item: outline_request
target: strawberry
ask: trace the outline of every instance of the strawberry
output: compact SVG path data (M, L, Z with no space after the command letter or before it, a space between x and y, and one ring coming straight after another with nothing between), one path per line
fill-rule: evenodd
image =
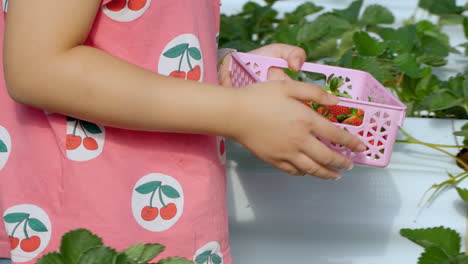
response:
M345 124L357 126L360 126L362 123L362 119L360 117L356 116L352 116L348 118L343 121L342 123Z
M326 117L329 121L333 122L338 123L338 121L335 117L331 116L330 117Z
M340 116L341 115L347 115L351 114L351 111L349 107L342 106L336 105L332 105L334 106L329 106L327 107L330 113L331 114L336 117Z
M380 141L378 141L377 146L381 146L384 144ZM374 145L375 141L374 143L374 140L370 140L369 143L369 144Z

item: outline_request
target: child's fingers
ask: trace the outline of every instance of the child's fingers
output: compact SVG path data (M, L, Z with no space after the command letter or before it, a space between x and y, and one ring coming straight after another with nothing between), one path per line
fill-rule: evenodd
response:
M306 59L306 52L302 48L295 46L284 44L277 43L279 44L274 44L268 45L252 51L249 53L261 55L271 56L284 59L288 62L288 67L293 70L297 71L300 70Z
M327 167L331 167L339 169L348 170L353 167L353 162L344 156L330 149L316 138L311 136L309 140L302 145L302 152L310 158L322 165Z
M275 167L289 174L299 176L304 176L304 172L301 171L289 162L287 161L283 161Z
M268 72L268 77L267 75L268 80L292 80L284 71L282 68L272 67L271 67Z
M333 169L325 167L317 163L304 154L300 154L291 162L300 170L309 175L315 176L324 179L335 180L340 178L341 176L339 172Z
M293 81L284 81L285 86L287 86L288 91L288 95L293 98L305 101L312 101L319 104L328 105L334 105L339 103L339 99L334 95L330 94L324 90L319 86L311 84L301 82Z
M340 128L334 125L322 117L317 115L316 124L311 126L311 131L313 134L331 142L337 144L347 147L353 151L362 152L366 150L366 146L359 138Z

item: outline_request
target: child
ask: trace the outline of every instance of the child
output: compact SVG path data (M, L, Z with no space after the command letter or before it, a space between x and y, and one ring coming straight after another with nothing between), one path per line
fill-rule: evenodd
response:
M121 250L132 244L154 242L163 243L168 249L159 257L178 256L192 259L209 250L220 257L224 264L231 264L225 198L226 186L224 136L241 143L263 160L284 171L297 175L311 174L326 179L339 179L338 169L350 169L353 162L327 148L313 136L319 136L357 151L365 151L365 146L357 138L338 128L302 104L301 99L329 105L338 103L337 97L329 95L317 86L286 80L256 84L240 89L231 89L228 68L230 53L223 54L218 77L216 40L219 28L219 0L69 0L65 1L53 0L32 1L16 0L9 3L4 28L4 75L6 86L0 87L0 190L0 207L5 225L0 244L0 257L12 257L13 263L34 263L42 254L57 250L62 234L76 228L87 228L103 237L105 244ZM306 58L301 48L277 44L261 48L251 53L285 58L293 70L298 70ZM277 69L270 72L271 79L287 79L283 72Z

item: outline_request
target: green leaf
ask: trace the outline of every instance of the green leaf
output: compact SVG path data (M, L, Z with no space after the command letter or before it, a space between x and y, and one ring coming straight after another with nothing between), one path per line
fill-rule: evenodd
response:
M12 213L4 216L4 221L7 223L17 223L22 221L28 217L30 215L26 213Z
M468 17L464 17L463 21L463 25L464 29L465 37L468 38Z
M101 246L97 246L99 247L94 247L89 249L82 254L79 258L77 264L112 264L116 255L117 255L114 249L107 247Z
M160 244L145 244L144 246L144 250L140 258L141 261L143 262L147 262L152 260L158 256L159 254L165 250L165 246L164 246Z
M395 19L392 13L386 8L380 5L369 5L365 10L361 20L364 24L368 25L387 24L393 24Z
M419 7L425 9L430 12L430 13L439 15L446 14L458 14L462 12L463 12L463 8L456 5L456 0L420 0L419 3Z
M358 20L358 19L363 2L363 0L356 0L351 3L346 9L338 10L337 9L333 10L333 13L349 21L350 23L355 24Z
M329 14L325 14L320 16L315 20L306 24L302 27L299 30L297 37L298 42L303 43L316 40L336 37L340 37L343 33L351 29L352 25L346 20L342 18Z
M452 25L456 25L463 24L464 16L457 14L443 14L445 15L441 15L439 19L439 26Z
M417 61L416 57L412 54L406 53L407 54L402 54L396 57L394 61L398 68L404 73L413 78L420 78L422 74L422 68L421 70L420 65Z
M308 55L310 59L315 60L321 59L324 58L329 58L334 56L338 51L337 43L337 39L335 38L331 38L321 42L320 42L318 46L316 46L310 50L309 49Z
M67 264L74 264L78 263L78 260L83 253L91 248L97 247L103 245L102 240L97 236L93 234L89 231L84 229L77 229L69 232L63 235L60 247L60 251L64 258L64 262Z
M46 226L39 220L34 218L30 218L29 220L28 218L28 224L32 230L39 232L47 232L48 230Z
M102 131L99 127L99 126L93 123L85 121L81 121L82 124L85 129L89 132L93 134L98 134L102 133Z
M193 264L193 262L185 258L173 257L174 258L169 258L163 259L156 263L157 264Z
M195 47L192 47L188 49L188 51L191 57L196 60L200 60L201 58L201 53L199 49Z
M165 185L161 186L161 188L162 191L167 197L175 199L180 197L180 194L172 187L168 185Z
M281 43L292 45L294 45L298 42L296 42L297 34L299 30L299 26L283 25L279 25L277 29L275 30L274 35L276 42Z
M112 262L112 264L129 264L129 262L126 254L122 252L114 256L114 258Z
M388 46L392 49L400 53L411 52L415 44L417 35L417 29L415 25L411 24L412 25L407 25L396 30L391 28L383 28L379 27L376 32L386 41L391 41L391 43L395 43L395 47Z
M56 252L51 252L53 253L49 253L41 257L36 263L37 264L65 264L64 260L61 254Z
M468 255L462 254L458 254L460 255L454 256L449 258L449 260L447 260L442 264L468 264Z
M354 34L353 39L355 43L358 53L364 56L377 56L379 55L381 51L378 44L377 40L371 37L367 32L363 31L359 31Z
M211 250L208 250L200 254L195 258L195 262L198 264L202 264L207 262L208 261L210 257L212 252Z
M435 111L440 110L448 109L449 108L460 105L463 103L463 98L460 98L455 95L450 91L446 89L442 89L438 90L433 94L427 97L430 99L431 105L431 110Z
M220 264L222 263L222 259L219 255L215 254L214 254L212 255L211 256L211 260L213 264Z
M8 151L8 149L5 143L0 139L0 153L4 153Z
M379 62L378 61L376 57L372 57L354 56L352 60L352 68L368 72L369 73L375 78L379 81L382 82L384 78L384 73Z
M146 183L142 185L141 185L134 190L141 194L147 194L151 193L158 188L161 184L161 182L159 181L153 181Z
M184 44L180 44L170 49L163 54L165 57L172 58L176 58L180 56L186 51L189 46L189 44L187 43L182 43Z
M462 131L459 131L452 133L456 136L468 137L468 131L466 130Z
M419 57L420 61L425 64L428 65L436 67L440 67L446 65L447 63L447 61L444 56L430 55L423 55Z
M423 36L421 40L421 47L424 53L434 55L441 56L445 57L449 55L450 47L445 41L431 36Z
M67 121L70 122L77 121L77 119L73 117L67 116Z
M467 189L456 187L456 189L461 199L462 199L466 202L468 202L468 189ZM468 133L467 134L468 136Z
M434 227L436 228L414 229L401 229L400 234L404 237L425 248L440 247L446 254L451 255L459 254L461 246L460 247L461 240L460 235L454 230L448 228L440 227Z
M138 243L138 244L131 246L124 250L123 253L132 261L139 261L142 254L144 250L144 246L142 243Z
M437 247L428 247L421 255L418 260L418 264L440 264L445 263L446 260L449 260L449 256L441 249Z
M323 8L323 7L315 5L314 3L310 2L305 2L297 7L292 13L286 13L285 16L285 21L289 24L300 24L304 21L306 16L319 12L324 9Z

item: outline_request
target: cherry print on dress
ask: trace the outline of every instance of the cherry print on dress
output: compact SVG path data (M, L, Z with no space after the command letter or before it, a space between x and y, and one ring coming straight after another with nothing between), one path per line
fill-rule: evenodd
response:
M196 47L190 47L190 43L182 43L170 49L163 54L166 58L174 59L178 58L179 60L178 69L173 71L168 75L170 76L183 79L195 81L199 81L201 77L201 68L199 65L193 66L192 64L192 60L201 60L201 54L200 50ZM182 71L182 64L184 61L186 58L186 62L189 67L189 72Z

